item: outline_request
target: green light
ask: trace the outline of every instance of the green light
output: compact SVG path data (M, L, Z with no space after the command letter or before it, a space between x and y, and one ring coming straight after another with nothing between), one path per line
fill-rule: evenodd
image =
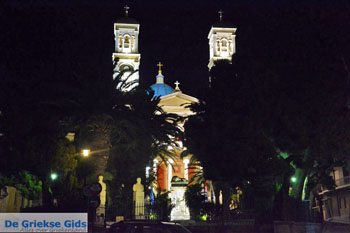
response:
M291 182L295 183L297 180L297 178L293 176L291 178Z
M207 214L203 214L205 215L200 216L200 218L202 221L206 221L207 219Z
M302 193L302 200L305 200L306 194L306 190L308 181L308 177L306 177L304 181Z
M51 173L51 177L50 175L51 179L52 181L53 179L53 181L57 179L58 176L57 173Z

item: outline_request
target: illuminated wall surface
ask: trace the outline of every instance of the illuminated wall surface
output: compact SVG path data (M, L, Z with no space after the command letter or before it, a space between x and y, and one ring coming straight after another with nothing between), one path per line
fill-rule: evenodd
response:
M174 207L171 212L171 221L178 220L189 220L190 218L189 208L186 206L185 199L184 195L186 190L187 185L182 186L178 186L172 185L170 194L171 202L174 206Z
M125 91L129 91L133 88L139 84L139 73L138 71L140 63L141 56L138 51L138 38L140 25L137 21L131 18L127 17L127 11L126 16L121 18L114 24L115 46L115 51L112 56L113 61L117 61L116 68L115 67L114 79L120 72L124 71L125 72L122 78L123 82L125 79L128 82L133 84L127 87L121 88ZM120 86L117 87L120 88Z

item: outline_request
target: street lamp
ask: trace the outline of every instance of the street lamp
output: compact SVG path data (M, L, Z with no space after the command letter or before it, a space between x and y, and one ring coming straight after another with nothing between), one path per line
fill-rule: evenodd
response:
M49 191L51 195L52 200L52 204L55 206L57 206L57 200L58 199L54 198L52 187L53 188L55 180L58 178L58 174L56 172L52 172L51 170L50 178L52 182L51 183L52 186L50 187L49 185Z
M291 179L290 179L292 183L296 183L297 179L295 176L292 176Z
M58 175L59 174L52 172L54 173L51 173L50 177L52 181L55 181L57 179Z
M82 154L84 157L88 157L90 153L90 150L88 149L82 149ZM84 171L84 188L86 185L86 178L87 174L86 176L86 171ZM84 166L86 170L86 163L85 166ZM86 162L87 161L84 162L85 164Z
M90 152L90 150L88 149L84 149L83 148L82 153L84 157L88 157Z

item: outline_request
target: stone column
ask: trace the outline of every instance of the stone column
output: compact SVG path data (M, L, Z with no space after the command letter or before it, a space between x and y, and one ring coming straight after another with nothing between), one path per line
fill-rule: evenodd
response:
M155 178L157 181L157 167L158 161L159 160L155 159L153 161L153 173L155 174Z
M169 159L168 162L168 175L167 190L169 191L171 186L172 172L172 165L174 161L171 159Z
M189 159L185 159L183 160L184 166L184 177L187 181L189 178L188 173L188 169Z
M158 180L158 176L157 172L158 174L157 167L158 161L159 160L155 159L153 161L153 169L155 184L154 182L152 186L151 184L151 187L153 191L154 195L157 195L157 190Z

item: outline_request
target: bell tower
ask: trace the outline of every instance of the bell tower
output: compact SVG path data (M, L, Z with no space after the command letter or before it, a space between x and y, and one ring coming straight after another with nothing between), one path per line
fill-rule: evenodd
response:
M139 82L139 73L138 71L140 63L140 55L138 51L138 39L140 24L134 19L128 16L129 7L125 5L125 17L119 18L114 25L115 47L112 57L113 62L117 62L115 68L113 77L115 78L121 71L125 72L122 78L123 82L125 80L130 84L122 89L125 91L129 91L134 87L138 86Z
M232 56L236 51L235 40L235 36L236 29L228 23L222 20L224 11L220 10L219 12L220 21L212 26L210 31L208 35L209 43L209 62L208 66L209 70L214 66L216 61L221 60L225 60L232 61Z

